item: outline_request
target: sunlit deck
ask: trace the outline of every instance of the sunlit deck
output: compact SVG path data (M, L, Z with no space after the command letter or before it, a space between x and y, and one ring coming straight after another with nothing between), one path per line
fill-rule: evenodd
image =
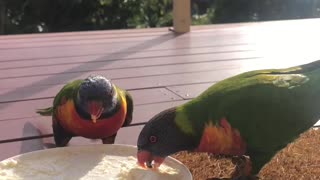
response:
M192 27L191 32L178 35L165 28L82 32L5 36L0 36L0 160L18 154L50 147L53 142L51 124L51 119L47 117L41 117L34 112L38 108L50 106L56 93L67 82L93 74L100 74L105 76L122 88L129 90L134 99L135 108L132 127L121 128L115 143L128 144L135 144L139 132L146 121L161 110L184 103L193 98L215 82L248 70L267 68L278 68L306 63L320 59L319 43L320 39L320 19L309 19L307 20L277 21L271 22L199 26ZM78 137L71 140L70 146L92 143L101 143L101 141L92 141Z

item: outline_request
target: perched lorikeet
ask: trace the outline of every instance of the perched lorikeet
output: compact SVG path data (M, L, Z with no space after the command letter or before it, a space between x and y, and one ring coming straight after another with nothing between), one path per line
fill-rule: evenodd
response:
M185 150L193 152L206 152L214 154L221 154L233 156L249 156L250 160L247 164L243 171L245 176L256 175L262 168L279 151L305 131L312 127L320 119L320 60L315 62L299 66L283 69L272 69L251 71L228 78L213 85L197 97L182 105L165 110L153 117L144 127L140 133L137 144L138 150L138 162L141 166L150 165L153 161L153 166L158 167L168 155Z
M128 92L119 88L103 76L89 76L87 79L76 80L65 85L55 97L53 102L53 106L45 109L38 110L37 112L42 115L48 116L52 116L52 125L56 146L66 146L67 144L73 136L80 136L92 139L102 139L104 144L113 144L118 130L122 127L129 125L132 120L133 106L133 102L132 98Z

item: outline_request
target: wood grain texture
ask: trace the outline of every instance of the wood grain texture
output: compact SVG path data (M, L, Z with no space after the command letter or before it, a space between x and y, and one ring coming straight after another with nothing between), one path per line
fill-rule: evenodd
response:
M206 90L206 89L215 84L216 83L200 83L198 84L183 85L173 86L168 86L167 89L168 89L172 92L177 94L184 99L192 99L196 97Z
M39 138L22 141L17 141L8 143L4 143L0 144L0 161L23 153L26 153L34 151L47 149L55 147L53 138L51 137L47 137L49 138ZM127 144L136 146L136 144L139 133L143 127L142 125L138 126L128 127L120 129L118 133L116 138L115 143L120 144ZM101 140L90 140L85 138L79 137L75 137L73 138L72 138L68 145L69 146L80 146L94 144L101 144Z
M120 79L113 80L113 82L121 88L129 90L152 88L159 88L167 86L180 85L197 83L214 82L219 81L226 78L237 74L244 71L238 68L239 69L231 69L223 70L209 71L186 73L177 74L161 75L150 76L142 77L134 77L130 78ZM55 78L54 76L49 78L41 80L40 82L32 83L26 86L17 88L0 89L0 102L7 102L31 99L36 99L44 97L53 97L63 86L63 84L55 85L56 84L48 85L38 85L38 84L46 81L50 81Z
M233 61L227 61L219 60L219 62L213 62L189 63L188 58L182 59L181 57L180 61L186 60L184 63L180 64L158 66L144 67L128 68L105 71L93 71L86 73L70 73L67 75L63 75L59 74L41 77L32 77L4 79L0 79L0 84L4 84L0 88L0 102L6 102L53 97L62 87L65 83L78 78L83 78L91 74L100 74L111 78L114 83L120 87L128 90L150 88L156 88L168 86L202 83L216 82L237 74L247 71L252 70L268 68L282 68L305 63L315 60L315 58L286 59L280 60L275 59L272 61L263 61L269 59L256 59L246 60L248 59ZM191 55L187 57L191 59Z
M199 65L190 63L207 62L212 62L210 67L215 66L214 62L225 59L225 60L244 59L254 59L260 55L255 52L235 52L229 53L207 54L192 55L174 56L166 57L148 58L128 60L108 61L85 63L53 65L46 67L42 66L38 67L37 66L21 68L17 69L5 69L1 70L0 79L16 78L23 77L28 77L48 75L64 74L75 73L82 74L87 72L92 73L97 73L103 71L109 73L108 78L120 78L121 73L129 75L133 72L140 72L139 76L143 75L148 76L148 70L152 72L161 71L165 70L170 68L171 72L176 68L179 73L179 66L187 66L186 68L182 67L184 69L191 69L190 66L194 66L199 68ZM206 65L202 65L202 67L206 67ZM229 59L223 58L228 57ZM116 76L116 74L120 74Z
M131 60L145 60L150 58L150 61L155 61L155 58L161 58L166 59L166 57L177 56L199 55L204 54L227 53L233 52L252 51L255 49L255 45L241 44L232 44L234 45L214 46L199 46L191 48L185 47L178 47L174 49L153 50L149 51L145 51L129 52L127 51L119 53L109 53L107 52L99 54L94 55L72 56L66 57L46 58L23 60L1 61L0 62L1 67L0 68L1 70L9 68L12 69L18 69L30 67L39 66L43 67L57 65L75 64L84 63L106 62L108 61Z
M53 98L46 98L44 99L38 99L6 103L0 103L0 124L2 120L3 121L12 120L22 118L28 118L39 116L35 111L40 108L50 107L53 102ZM137 90L127 91L132 95L134 102L134 107L142 105L153 104L163 102L182 100L182 98L174 93L164 88L155 88L153 89L149 89Z
M52 134L51 121L51 117L35 116L30 117L22 118L11 119L13 120L0 121L0 144L9 140L20 141L18 140L22 138L33 137L39 137L47 135ZM133 114L133 120L132 124L143 123L147 122L153 116L161 111L166 109L170 107L176 106L181 104L187 102L186 100L182 100L178 101L173 101L160 103L140 105L135 107Z

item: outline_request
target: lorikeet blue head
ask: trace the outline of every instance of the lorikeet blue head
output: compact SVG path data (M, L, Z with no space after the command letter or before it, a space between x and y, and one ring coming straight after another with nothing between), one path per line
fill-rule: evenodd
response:
M171 154L175 153L179 151L193 149L195 144L191 137L181 131L175 122L175 108L171 108L160 113L153 117L144 127L140 133L137 144L138 150L137 159L138 157L138 164L143 167L152 167L152 163L155 168L159 167L167 156Z
M117 101L117 94L112 84L109 80L102 76L89 76L88 78L84 79L84 80L81 84L79 89L77 98L78 106L84 111L89 114L93 122L95 123L97 119L101 118L100 117L103 113L107 113L111 111L116 107Z

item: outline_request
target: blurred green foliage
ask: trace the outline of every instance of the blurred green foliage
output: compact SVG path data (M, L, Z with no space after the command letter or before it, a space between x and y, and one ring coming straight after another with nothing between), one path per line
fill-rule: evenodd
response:
M0 12L0 16L4 16L5 21L0 23L0 25L4 26L5 34L52 32L79 31L89 30L112 29L139 28L172 26L172 0L0 0L4 2L5 12ZM224 23L289 19L308 18L315 18L320 16L320 0L192 0L192 22L194 25L218 23Z

